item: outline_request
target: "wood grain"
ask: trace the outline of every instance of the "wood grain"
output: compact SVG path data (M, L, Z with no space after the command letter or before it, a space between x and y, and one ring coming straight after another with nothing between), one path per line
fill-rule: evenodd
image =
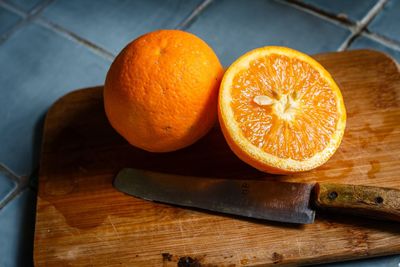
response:
M337 212L345 212L383 220L392 220L400 223L400 190L392 188L375 187L371 186L355 185L339 184L317 183L315 187L316 203L318 207Z
M57 101L49 111L45 123L41 161L35 237L34 261L36 266L177 266L179 261L193 261L207 266L286 265L310 264L400 253L400 228L398 223L377 221L347 216L318 213L315 224L300 226L286 224L248 220L190 209L186 209L144 201L118 192L111 185L113 177L124 166L178 174L202 176L278 179L290 181L319 182L381 186L400 189L400 109L399 105L400 77L396 63L384 54L366 50L324 54L315 56L332 74L342 90L348 113L348 122L343 142L336 154L324 165L310 172L288 176L276 176L263 174L241 162L229 149L218 127L214 127L208 135L192 146L173 153L149 153L132 147L111 128L104 114L101 87L81 90L69 94Z

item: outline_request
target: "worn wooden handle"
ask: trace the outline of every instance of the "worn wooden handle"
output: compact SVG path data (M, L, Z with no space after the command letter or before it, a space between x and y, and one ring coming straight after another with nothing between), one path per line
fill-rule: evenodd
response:
M356 185L334 184L318 183L320 184L316 184L316 205L322 208L331 209L374 218L379 219L392 220L400 222L400 190L386 188L367 186Z

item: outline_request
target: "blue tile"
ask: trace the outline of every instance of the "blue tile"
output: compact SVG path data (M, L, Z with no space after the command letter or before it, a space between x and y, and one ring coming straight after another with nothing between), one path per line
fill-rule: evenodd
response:
M94 54L85 47L64 38L35 24L28 24L15 33L4 43L0 47L0 119L0 161L19 175L29 175L37 164L42 131L44 114L50 105L61 96L72 90L96 85L103 84L108 67L110 63Z
M215 49L223 64L227 66L244 53L254 48L269 45L275 45L288 46L309 53L315 53L336 50L350 33L349 31L331 23L289 6L272 1L251 1L251 3L246 1L216 1L200 15L188 30L198 35L211 45Z
M16 187L16 183L15 182L7 173L2 171L0 167L0 204L8 194L12 192L12 190Z
M25 11L25 12L29 12L34 8L40 3L43 1L41 0L6 0L3 2L7 2Z
M378 257L376 258L368 259L338 263L326 264L314 266L317 267L399 267L400 265L400 255L396 255L392 256Z
M129 42L144 33L161 28L174 28L189 15L194 8L202 1L198 0L177 0L129 1L111 1L72 0L68 1L58 1L48 7L44 12L43 16L61 26L83 37L115 54L116 54Z
M0 211L0 266L8 267L33 266L33 247L35 220L36 202L36 195L31 189L26 189Z
M21 20L21 18L15 14L5 9L0 7L0 35L1 35L11 28L14 25L19 21Z
M400 63L400 51L397 51L381 44L374 41L364 36L362 36L353 41L353 42L350 47L350 49L360 49L365 48L379 50L388 54L397 60L398 63Z
M351 1L347 0L337 0L333 1L319 0L302 0L302 2L312 5L318 8L327 12L343 16L345 16L351 20L355 21L357 20L361 20L368 12L379 0L355 0Z
M400 42L400 0L390 0L385 6L383 10L378 14L368 27L372 31L386 36L389 38Z

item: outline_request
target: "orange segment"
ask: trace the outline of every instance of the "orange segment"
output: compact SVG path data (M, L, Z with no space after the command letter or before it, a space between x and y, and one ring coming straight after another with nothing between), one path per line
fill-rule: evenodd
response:
M340 90L331 76L320 64L310 57L292 49L281 47L265 47L251 51L240 58L226 71L221 85L219 99L219 117L224 135L233 151L243 160L253 166L264 171L276 173L288 173L309 170L319 166L328 160L336 150L340 143L345 129L346 113Z

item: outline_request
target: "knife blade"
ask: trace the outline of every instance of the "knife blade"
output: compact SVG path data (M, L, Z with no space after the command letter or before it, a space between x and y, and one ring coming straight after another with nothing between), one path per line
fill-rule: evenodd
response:
M204 177L185 176L161 173L137 169L125 168L118 173L113 182L114 187L120 191L133 196L147 200L182 206L202 209L229 214L259 219L301 224L313 223L317 207L349 212L384 219L400 221L400 190L356 185L327 184L317 183L301 183L265 180L235 179L227 179Z

